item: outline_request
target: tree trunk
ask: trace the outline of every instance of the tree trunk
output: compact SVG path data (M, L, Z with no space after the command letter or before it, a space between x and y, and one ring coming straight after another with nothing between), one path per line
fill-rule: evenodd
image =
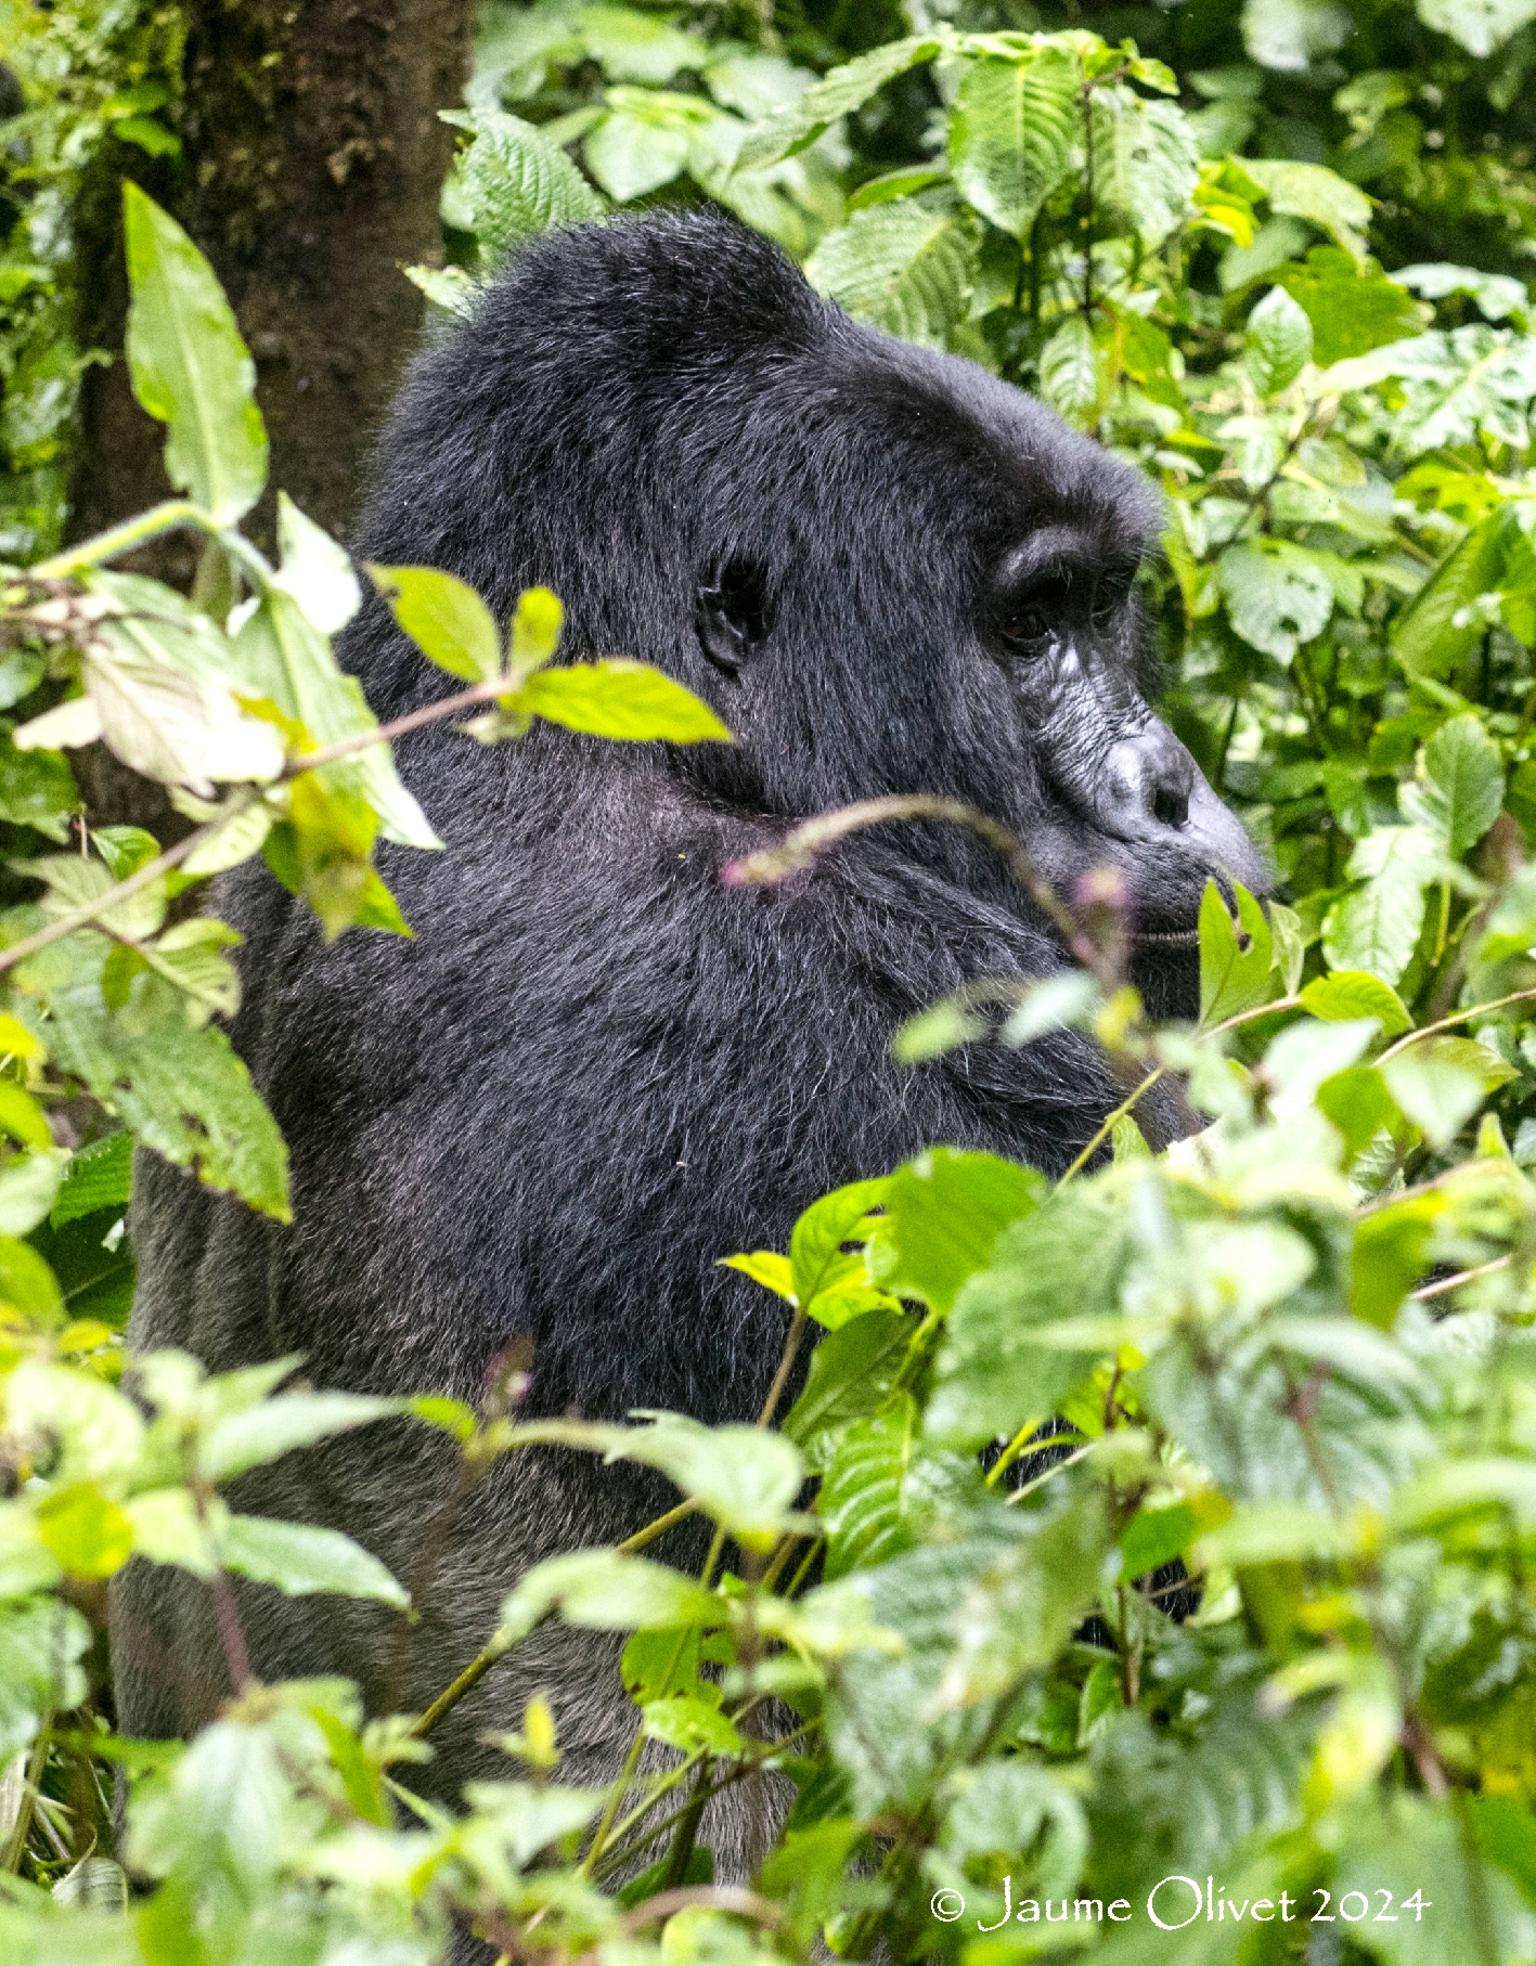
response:
M439 253L437 202L452 139L436 113L462 100L473 0L186 0L187 35L177 124L185 154L160 164L116 147L111 161L119 168L131 154L133 174L183 222L226 286L257 365L258 393L271 439L271 478L324 526L344 533L358 504L360 469L421 324L422 300L400 268ZM166 495L158 431L133 402L121 359L87 372L70 530L78 538ZM116 170L104 171L82 215L82 344L121 351L125 300ZM174 556L157 560L158 573L184 573Z

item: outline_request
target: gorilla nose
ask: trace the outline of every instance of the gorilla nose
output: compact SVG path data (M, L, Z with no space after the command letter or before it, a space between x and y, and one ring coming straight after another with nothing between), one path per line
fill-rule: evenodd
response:
M1133 737L1122 739L1113 746L1106 761L1102 822L1112 835L1134 842L1154 837L1163 830L1184 828L1200 773L1187 749L1162 722L1152 720Z

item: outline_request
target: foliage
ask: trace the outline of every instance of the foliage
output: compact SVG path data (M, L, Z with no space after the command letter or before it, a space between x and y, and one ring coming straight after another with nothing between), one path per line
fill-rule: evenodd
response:
M1019 379L1158 479L1168 505L1167 561L1149 588L1184 737L1268 839L1291 905L1205 898L1198 1021L1158 1026L1124 980L1114 910L1083 924L1084 969L1020 993L982 976L898 1034L903 1056L1089 1028L1125 1082L1125 1104L1063 1182L944 1145L815 1203L784 1251L720 1252L762 1285L765 1345L818 1343L797 1401L753 1426L485 1422L441 1399L408 1406L461 1441L467 1478L532 1444L645 1461L717 1529L700 1577L645 1555L651 1532L539 1566L463 1649L487 1666L549 1619L619 1631L647 1774L597 1793L563 1782L559 1731L537 1699L460 1818L411 1803L413 1771L444 1711L365 1721L346 1682L252 1685L230 1632L231 1702L184 1750L112 1737L92 1642L104 1582L133 1554L202 1576L227 1615L226 1574L400 1604L402 1585L333 1533L243 1518L220 1491L243 1468L400 1409L304 1387L291 1360L211 1380L180 1356L123 1359L125 1143L86 1108L278 1217L288 1208L281 1144L217 1024L235 1000L229 929L172 904L215 870L260 851L333 932L406 928L371 858L377 837L435 846L330 638L356 608L358 571L290 504L274 565L238 529L266 474L244 348L203 262L163 213L130 197L131 366L180 495L99 539L6 575L0 790L11 906L1 921L0 1450L13 1477L0 1511L0 1945L7 1959L429 1961L457 1914L517 1958L798 1959L824 1930L838 1952L952 1958L1535 1960L1536 1114L1536 762L1536 502L1532 156L1517 115L1536 52L1530 7L1393 0L1251 6L1123 10L1145 45L1022 30L978 7L885 21L879 46L841 42L813 8L773 44L747 19L545 1L493 9L447 208L460 263L428 288L450 305L517 239L622 202L716 196L781 240L853 312ZM405 629L461 687L441 707L483 741L514 741L536 715L620 738L719 739L707 708L637 664L557 665L559 603L535 592L508 628L441 572L371 568ZM713 1890L689 1798L774 1774L796 1797L752 1890ZM176 845L82 823L67 754L95 740L167 787L194 829ZM171 525L206 542L192 598L113 569L116 558ZM1208 1128L1154 1159L1134 1125L1140 1094L1177 1072ZM827 842L827 827L732 873L772 880ZM106 1800L115 1767L129 1776L124 1842ZM149 1884L131 1916L114 1852Z
M78 344L73 256L76 202L93 161L104 156L172 158L180 142L161 114L171 100L184 29L178 9L166 0L63 0L45 9L24 0L0 0L0 409L0 558L25 560L56 547L64 514L69 445L81 373L94 354Z

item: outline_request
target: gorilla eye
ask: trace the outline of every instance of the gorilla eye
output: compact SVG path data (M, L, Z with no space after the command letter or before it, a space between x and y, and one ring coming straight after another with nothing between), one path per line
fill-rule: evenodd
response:
M1083 597L1080 583L1076 595L1070 572L1041 574L1001 604L997 621L997 635L1010 649L1020 652L1035 652L1063 633L1076 612L1080 612Z

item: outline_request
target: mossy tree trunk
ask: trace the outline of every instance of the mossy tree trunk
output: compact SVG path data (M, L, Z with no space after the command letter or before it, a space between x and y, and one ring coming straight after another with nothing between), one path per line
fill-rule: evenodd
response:
M436 113L462 100L473 0L185 0L186 40L176 125L184 147L180 159L154 162L118 146L82 214L82 341L116 354L121 349L125 291L118 216L120 172L126 167L183 222L223 280L257 363L259 396L272 442L272 478L325 526L344 533L355 512L362 464L419 329L423 302L400 268L438 252L438 193L449 158L451 135ZM165 495L158 433L133 403L121 359L87 373L71 526L77 538Z

